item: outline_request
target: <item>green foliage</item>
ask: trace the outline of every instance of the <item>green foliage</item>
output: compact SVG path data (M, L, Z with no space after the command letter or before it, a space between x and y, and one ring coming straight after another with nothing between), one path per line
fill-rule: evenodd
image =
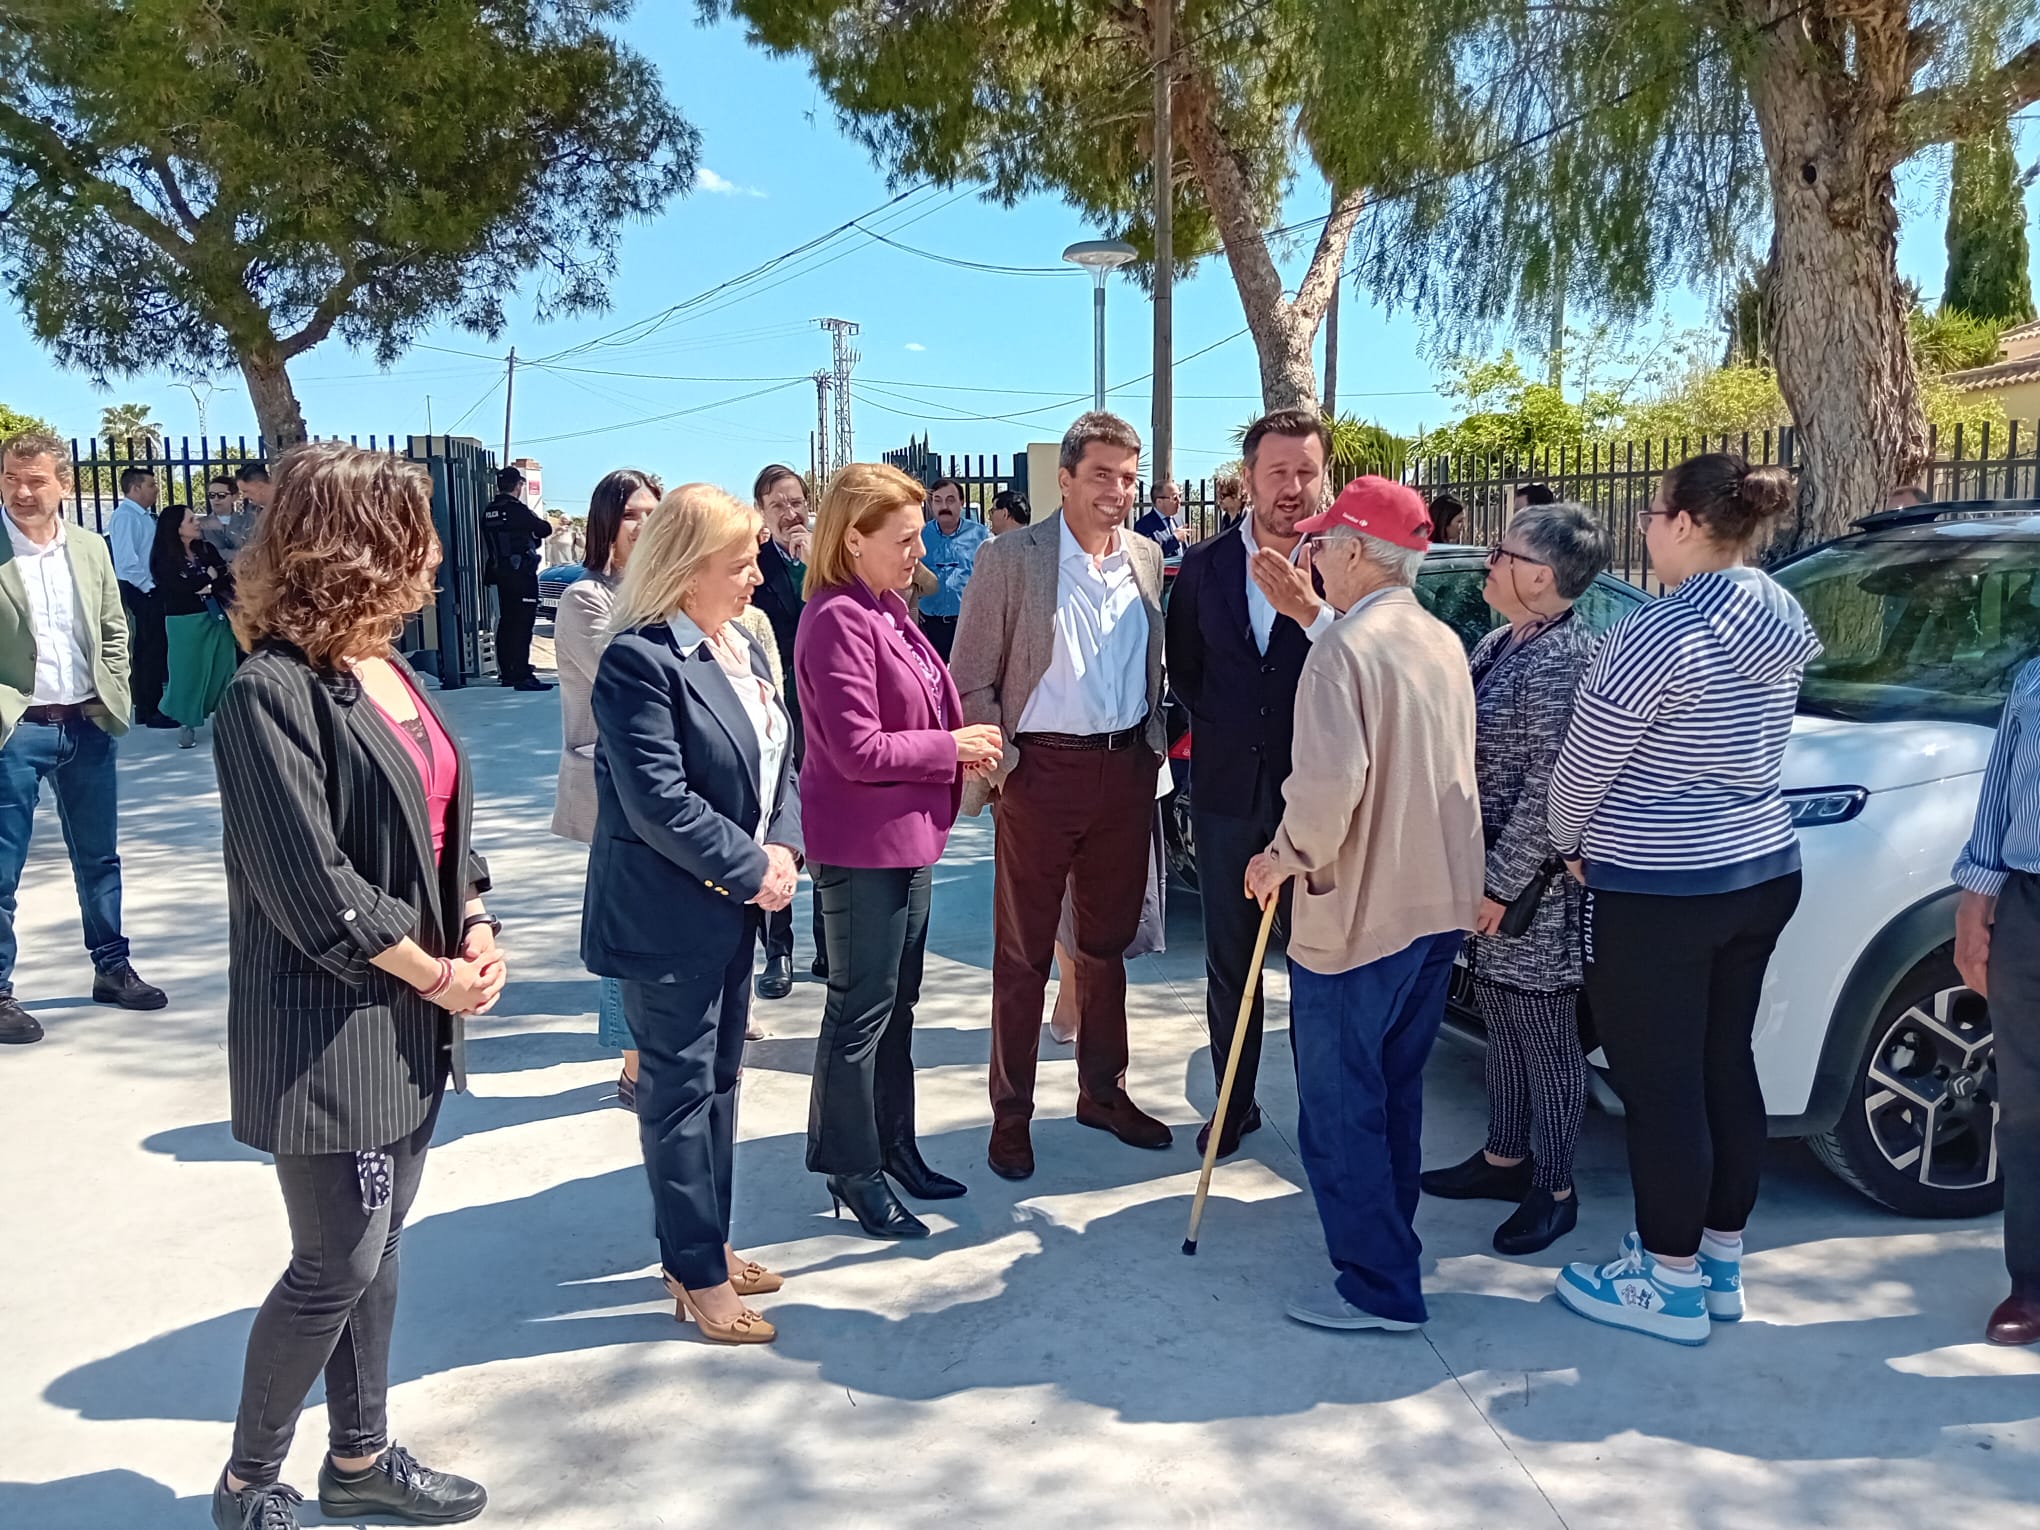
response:
M33 431L55 434L55 427L42 418L15 409L0 401L0 439L24 432Z
M2022 182L2018 171L2008 122L1987 133L1955 143L1946 238L1948 264L1942 307L2004 324L2022 323L2035 317Z
M392 362L424 326L446 319L482 335L502 330L505 298L527 273L538 272L541 315L602 306L622 224L652 214L692 181L697 136L663 98L655 68L602 30L626 0L8 0L0 59L0 274L56 358L102 379L170 366L200 374L252 358L275 367L334 332Z
M105 406L101 411L99 434L107 440L133 444L137 447L153 447L163 442L163 428L153 419L150 405L130 403Z
M1687 440L1773 431L1792 423L1774 370L1766 364L1695 368L1674 385L1626 410L1614 434L1634 439Z
M1987 426L2000 441L2008 422L2006 409L1997 398L1975 392L1959 391L1937 377L1922 378L1922 400L1928 422L1938 432L1941 454L1952 452L1954 430L1960 425L1965 435L1965 450L1973 452L1979 448L1982 430Z
M2007 326L2001 321L1974 317L1945 303L1932 314L1917 306L1909 313L1908 326L1916 363L1923 375L1932 375L1991 365L1999 359L2001 331Z
M1331 436L1330 464L1335 482L1341 486L1355 477L1370 474L1399 479L1416 444L1409 438L1400 436L1376 422L1363 421L1350 414L1324 417ZM1250 420L1232 430L1232 444L1241 448L1254 421ZM1244 475L1244 460L1223 464L1215 473L1233 472Z
M1573 448L1602 433L1619 410L1619 396L1605 388L1590 388L1580 403L1569 402L1558 387L1527 377L1513 350L1505 350L1491 361L1462 355L1446 359L1438 392L1456 401L1463 412L1455 423L1423 433L1410 449L1420 457L1454 456L1486 461L1546 451Z

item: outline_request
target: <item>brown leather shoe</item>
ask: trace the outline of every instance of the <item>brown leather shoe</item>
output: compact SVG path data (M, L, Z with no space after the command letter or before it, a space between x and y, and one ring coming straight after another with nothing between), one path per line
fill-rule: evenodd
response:
M1028 1121L1022 1117L994 1121L987 1156L988 1166L1000 1177L1010 1180L1025 1180L1033 1174L1035 1166Z
M2029 1346L2040 1342L2040 1297L2015 1291L1994 1310L1987 1324L1985 1337L1990 1344L2005 1346Z
M1111 1133L1128 1145L1149 1149L1166 1149L1172 1145L1172 1133L1167 1125L1142 1111L1123 1092L1111 1103L1100 1103L1080 1094L1075 1116L1079 1124Z
M1242 1119L1237 1131L1221 1135L1218 1158L1223 1159L1231 1156L1239 1150L1241 1137L1262 1127L1262 1116L1257 1102L1248 1111ZM1200 1127L1196 1140L1196 1150L1201 1159L1206 1152L1213 1123L1209 1119Z

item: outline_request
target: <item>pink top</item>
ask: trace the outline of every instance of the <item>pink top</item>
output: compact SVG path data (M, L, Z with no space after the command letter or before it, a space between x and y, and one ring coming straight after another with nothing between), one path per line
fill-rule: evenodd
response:
M376 702L376 710L413 762L425 791L434 859L443 855L446 823L457 785L458 763L451 742L417 692L406 679L406 688L411 690L417 717L410 720L399 720Z

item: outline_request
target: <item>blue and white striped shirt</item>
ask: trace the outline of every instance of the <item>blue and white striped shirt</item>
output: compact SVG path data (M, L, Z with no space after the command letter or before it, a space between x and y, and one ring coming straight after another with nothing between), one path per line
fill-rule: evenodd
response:
M1972 834L1953 867L1953 879L1965 889L1995 897L2012 871L2040 874L2040 658L2023 667L2006 702L1981 787Z
M1551 784L1549 822L1553 845L1563 857L1583 859L1588 886L1608 890L1694 896L1752 886L1798 869L1798 840L1779 787L1802 671L1822 647L1793 597L1756 569L1737 568L1692 576L1662 600L1643 607L1610 631L1582 682Z

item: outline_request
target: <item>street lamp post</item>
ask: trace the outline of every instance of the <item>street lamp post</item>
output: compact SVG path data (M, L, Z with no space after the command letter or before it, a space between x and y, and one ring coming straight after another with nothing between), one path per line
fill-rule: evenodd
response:
M1106 391L1105 344L1106 279L1110 272L1135 260L1139 254L1132 245L1120 240L1090 240L1073 243L1063 253L1064 260L1090 270L1094 278L1094 408L1104 410Z

